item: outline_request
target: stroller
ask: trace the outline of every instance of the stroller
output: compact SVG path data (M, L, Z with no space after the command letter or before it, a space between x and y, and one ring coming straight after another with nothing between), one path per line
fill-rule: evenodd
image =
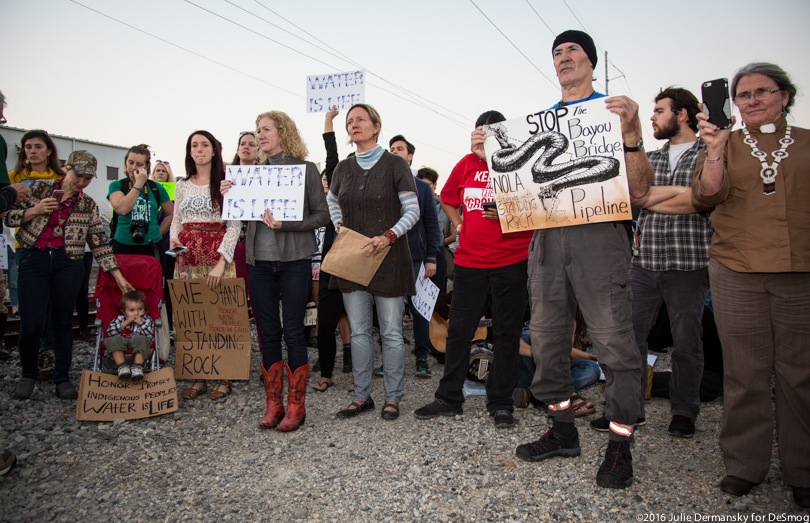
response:
M117 255L116 259L123 276L132 286L144 293L146 300L146 313L155 321L156 333L162 327L161 312L163 305L163 285L161 264L155 257L141 255ZM111 356L105 351L104 340L109 323L120 314L120 301L122 293L113 277L99 269L98 277L94 296L97 306L95 324L96 330L96 347L93 370L113 374L117 372L117 367ZM144 372L151 372L160 369L159 352L159 336L156 335L152 345L150 356L144 363ZM132 362L131 349L125 355L127 362Z

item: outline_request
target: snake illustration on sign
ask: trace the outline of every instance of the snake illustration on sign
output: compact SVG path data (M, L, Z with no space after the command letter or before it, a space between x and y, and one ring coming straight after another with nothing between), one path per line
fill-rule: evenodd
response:
M569 226L598 222L630 219L630 204L626 178L618 117L607 111L601 99L579 105L545 111L484 127L488 137L485 146L489 165L491 183L503 232Z

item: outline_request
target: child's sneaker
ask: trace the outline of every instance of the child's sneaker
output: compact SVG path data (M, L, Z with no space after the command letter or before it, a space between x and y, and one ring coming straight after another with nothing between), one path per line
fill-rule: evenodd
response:
M130 379L132 376L132 372L129 365L127 363L123 363L118 366L117 373L119 379Z
M134 381L139 381L143 379L144 379L144 375L143 370L141 365L133 365L131 368L131 379Z

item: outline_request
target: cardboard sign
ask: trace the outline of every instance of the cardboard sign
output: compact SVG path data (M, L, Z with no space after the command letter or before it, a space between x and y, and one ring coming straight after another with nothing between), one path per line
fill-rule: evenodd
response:
M306 176L306 165L232 165L226 167L226 179L232 181L233 186L223 197L222 220L260 221L266 209L270 210L276 220L283 221L299 221L303 219L303 210Z
M247 297L243 278L222 279L216 291L209 290L204 279L168 280L173 308L173 321L176 337L175 366L175 378L181 379L245 380L249 379L251 346L251 336L248 317Z
M490 183L494 193L502 231L506 233L525 230L551 228L609 221L632 219L619 117L606 109L604 100L597 99L587 102L538 112L485 127L488 135L485 146L490 172Z
M171 368L166 367L146 374L142 381L120 380L117 375L87 370L82 371L75 418L79 421L113 421L117 419L133 420L166 414L178 410L178 400L175 380Z
M348 110L352 105L365 102L365 74L363 70L358 71L307 76L306 85L306 101L308 113L327 112L334 105L339 111Z
M429 321L432 317L435 306L439 293L439 287L433 283L430 279L425 277L425 268L423 263L416 278L416 295L411 297L412 303L417 312Z

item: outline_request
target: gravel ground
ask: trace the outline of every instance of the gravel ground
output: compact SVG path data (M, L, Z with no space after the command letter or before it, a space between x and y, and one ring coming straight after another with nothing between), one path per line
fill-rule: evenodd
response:
M635 481L630 489L615 491L598 488L594 480L607 438L586 426L593 416L577 419L583 454L575 459L556 458L538 463L523 462L514 456L515 446L538 437L547 427L547 418L533 408L516 410L517 425L513 429L497 430L486 413L484 397L469 398L462 417L417 421L411 412L431 400L443 368L432 359L433 379L414 378L414 360L409 347L401 418L392 422L381 420L382 380L376 377L373 394L378 410L347 420L335 419L335 413L349 403L350 374L335 373L336 386L323 393L307 392L307 421L300 430L288 434L257 428L266 401L259 379L259 354L254 349L250 382L235 382L233 394L221 402L180 400L180 410L162 417L115 423L76 422L74 401L58 400L50 383L40 382L32 400L19 401L12 394L20 374L17 354L0 365L0 449L10 447L19 457L18 467L0 479L0 520L7 521L375 521L695 521L697 517L738 515L740 521L762 521L809 520L810 513L798 511L788 487L784 486L776 458L765 482L744 498L727 497L715 486L724 473L717 440L722 414L722 400L704 404L694 439L686 440L668 437L668 402L653 398L647 408L648 424L637 431L633 452ZM91 346L78 341L74 355L74 381L77 385L81 368L91 368ZM597 405L597 417L603 406L597 386L583 393ZM668 360L665 354L656 366L666 368ZM317 350L310 349L310 361L317 360Z

